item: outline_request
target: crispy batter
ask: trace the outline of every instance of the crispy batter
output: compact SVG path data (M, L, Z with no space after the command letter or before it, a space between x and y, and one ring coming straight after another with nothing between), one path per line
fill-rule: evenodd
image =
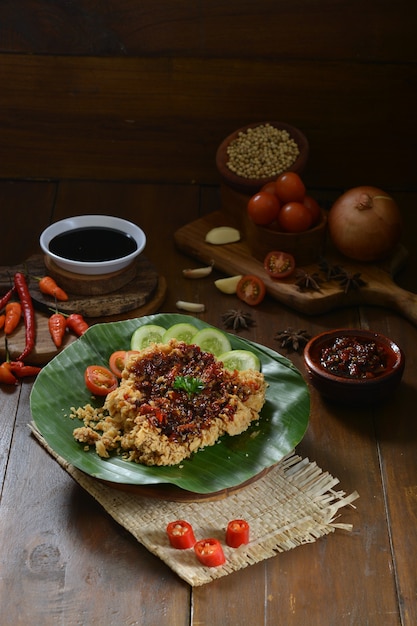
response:
M108 395L102 409L95 409L90 405L72 411L72 416L84 420L84 426L74 430L74 438L87 446L94 445L100 457L108 457L111 451L118 450L127 460L149 465L174 465L191 456L193 452L214 444L223 434L236 435L246 430L252 421L257 420L265 399L266 384L262 373L252 370L229 372L209 353L201 351L199 347L174 340L166 344L153 344L138 355L133 355L125 368L120 386ZM199 382L195 391L178 386L178 380Z

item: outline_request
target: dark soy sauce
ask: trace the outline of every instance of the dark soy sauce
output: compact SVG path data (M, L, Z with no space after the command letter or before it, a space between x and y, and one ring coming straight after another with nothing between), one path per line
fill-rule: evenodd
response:
M65 232L52 238L49 244L49 250L53 253L63 258L76 261L87 262L100 262L113 260L122 258L136 251L137 247L136 241L127 233L115 229L104 227L84 227Z

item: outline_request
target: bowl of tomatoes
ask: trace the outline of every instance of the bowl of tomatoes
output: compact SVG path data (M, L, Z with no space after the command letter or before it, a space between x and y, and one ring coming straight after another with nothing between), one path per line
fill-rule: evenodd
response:
M326 241L327 214L320 206L316 199L309 195L301 176L295 172L284 172L274 180L265 185L248 199L243 217L243 227L249 248L254 257L262 261L270 251L279 250L293 255L298 265L305 265L313 262L323 255Z
M304 349L304 363L309 381L323 396L330 400L349 405L364 406L381 402L399 386L405 366L405 357L403 351L394 341L380 333L364 329L342 328L323 332L310 339Z
M284 171L292 171L300 173L304 170L309 155L309 143L303 132L297 128L287 123L276 121L268 121L249 124L236 130L226 137L219 146L216 153L216 165L222 181L226 185L237 192L250 195L259 190L264 184L273 180Z

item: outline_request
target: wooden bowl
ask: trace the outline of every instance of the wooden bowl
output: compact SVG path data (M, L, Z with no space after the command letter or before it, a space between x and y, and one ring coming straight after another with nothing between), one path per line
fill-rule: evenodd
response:
M394 391L401 381L405 365L405 357L401 348L388 337L370 330L341 328L324 332L312 338L304 348L304 361L308 377L313 386L324 396L333 401L343 404L361 406L379 403ZM362 378L357 374L349 374L346 360L348 353L345 348L334 348L336 340L347 338L347 343L357 342L363 346L372 341L380 350L382 367L381 372L369 373L365 375L362 371ZM340 356L339 363L335 362L334 367L338 373L323 366L323 351L330 348ZM370 357L367 357L363 369L367 368Z
M243 223L243 227L247 244L252 255L258 260L263 262L267 254L272 251L280 251L290 253L293 255L297 265L307 265L316 261L324 254L326 240L327 214L322 210L322 217L319 223L315 226L306 231L298 233L291 233L276 231L266 227L260 226L255 224L246 216Z
M259 122L250 124L238 129L225 138L218 148L216 155L216 165L221 178L224 183L236 191L253 196L264 184L277 178L278 174L268 178L246 178L238 175L231 171L228 166L229 157L227 151L230 143L238 137L239 133L247 131L250 128L254 128L268 123L276 128L287 131L292 139L295 141L299 149L299 155L291 166L285 169L288 171L293 171L299 174L304 170L308 158L309 150L309 144L307 139L303 133L298 129L286 123L275 121L268 122Z

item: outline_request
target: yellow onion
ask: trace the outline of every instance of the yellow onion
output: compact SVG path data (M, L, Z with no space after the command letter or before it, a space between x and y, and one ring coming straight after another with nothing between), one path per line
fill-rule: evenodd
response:
M352 259L362 261L376 261L385 258L394 248L399 241L402 231L402 220L399 208L391 196L379 188L368 186L360 186L348 190L336 200L329 212L328 221L329 235L336 248L346 256Z

